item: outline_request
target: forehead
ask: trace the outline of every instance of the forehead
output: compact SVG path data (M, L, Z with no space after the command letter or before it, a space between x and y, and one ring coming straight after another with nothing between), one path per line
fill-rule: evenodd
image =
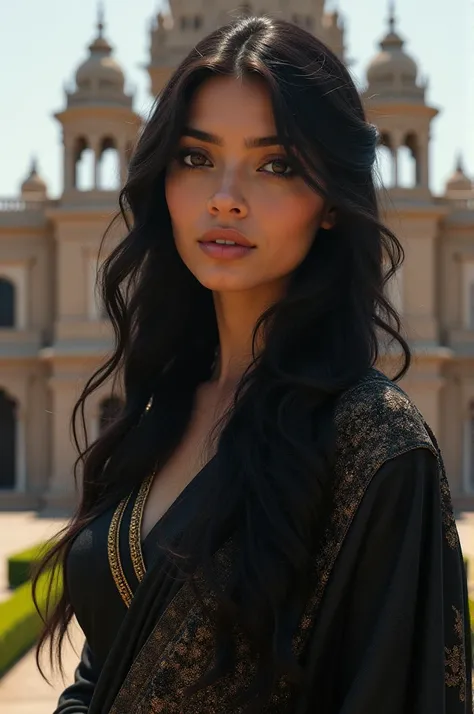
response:
M243 134L252 136L269 134L274 133L275 125L270 95L264 80L257 76L246 76L240 79L232 77L213 77L205 81L196 91L190 103L187 120L190 125L223 136L226 130L238 130Z

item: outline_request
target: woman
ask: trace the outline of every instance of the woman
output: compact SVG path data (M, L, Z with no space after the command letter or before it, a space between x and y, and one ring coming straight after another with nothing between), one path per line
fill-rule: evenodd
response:
M411 401L395 383L408 370L410 353L383 287L402 261L401 245L379 219L373 177L378 132L366 121L358 94L345 67L318 39L293 25L263 17L244 19L216 31L197 45L172 76L140 138L121 198L122 215L132 220L126 237L105 262L102 294L116 333L115 352L87 385L74 412L109 379L123 374L124 411L82 456L83 490L80 508L52 553L65 568L65 589L42 638L63 636L73 613L87 636L75 683L62 694L55 714L204 713L244 712L354 714L459 714L471 711L470 648L465 572L442 461L434 436ZM374 368L383 331L400 346L404 365L393 381Z

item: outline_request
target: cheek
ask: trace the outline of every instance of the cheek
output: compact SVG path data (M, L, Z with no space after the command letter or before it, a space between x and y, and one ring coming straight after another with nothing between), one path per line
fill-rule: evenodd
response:
M305 256L311 246L320 223L324 202L321 197L312 193L308 195L290 194L282 197L277 201L273 201L267 206L262 206L262 219L265 213L266 228L265 233L269 241L269 248L272 254L281 258L285 257L291 262L300 262Z
M191 224L199 210L200 199L195 190L191 190L187 184L186 177L172 173L165 179L165 195L168 208L176 235L180 234Z

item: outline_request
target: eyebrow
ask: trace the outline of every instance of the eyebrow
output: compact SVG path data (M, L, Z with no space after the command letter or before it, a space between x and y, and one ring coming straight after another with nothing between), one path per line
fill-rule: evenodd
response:
M222 138L210 133L191 127L185 127L181 135L184 136L195 138L204 142L222 146L223 142ZM250 149L264 147L281 145L281 142L277 135L262 137L258 138L248 137L244 140L245 147Z

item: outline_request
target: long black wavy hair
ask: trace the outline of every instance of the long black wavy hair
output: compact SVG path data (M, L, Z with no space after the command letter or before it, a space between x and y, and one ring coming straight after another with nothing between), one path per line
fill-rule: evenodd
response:
M79 455L74 474L82 473L82 496L76 513L41 566L37 576L53 563L63 568L72 542L80 528L124 497L152 471L163 466L179 444L190 419L196 388L210 378L219 337L211 293L192 276L176 252L164 188L165 173L177 150L191 98L200 85L215 74L236 77L259 75L269 88L278 135L296 169L336 210L336 225L331 230L319 229L308 255L296 271L283 298L262 315L256 328L264 330L264 345L244 375L217 441L218 479L199 524L190 530L186 553L191 581L197 565L203 566L210 587L216 590L218 609L214 614L217 666L195 686L202 687L220 677L228 667L237 625L258 653L258 677L249 697L266 696L278 674L299 669L292 657L286 615L304 591L310 560L330 509L334 437L331 417L336 397L362 377L379 360L382 334L397 348L403 363L394 380L402 378L410 364L410 349L401 334L400 318L386 295L386 285L404 259L402 245L380 219L374 179L378 130L367 121L358 91L344 64L317 37L290 23L266 17L249 17L232 22L204 38L181 63L163 90L139 138L120 197L120 213L127 227L127 235L105 260L100 280L103 300L115 332L115 346L111 355L88 381L74 409L72 423ZM79 424L84 427L84 403L94 391L120 374L124 392L124 409L104 433L81 450L78 437ZM230 587L223 593L214 583L211 546L225 523L234 523L238 555ZM50 610L36 655L49 639L51 660L59 651L73 612L66 581L60 602ZM145 411L152 395L152 408Z

